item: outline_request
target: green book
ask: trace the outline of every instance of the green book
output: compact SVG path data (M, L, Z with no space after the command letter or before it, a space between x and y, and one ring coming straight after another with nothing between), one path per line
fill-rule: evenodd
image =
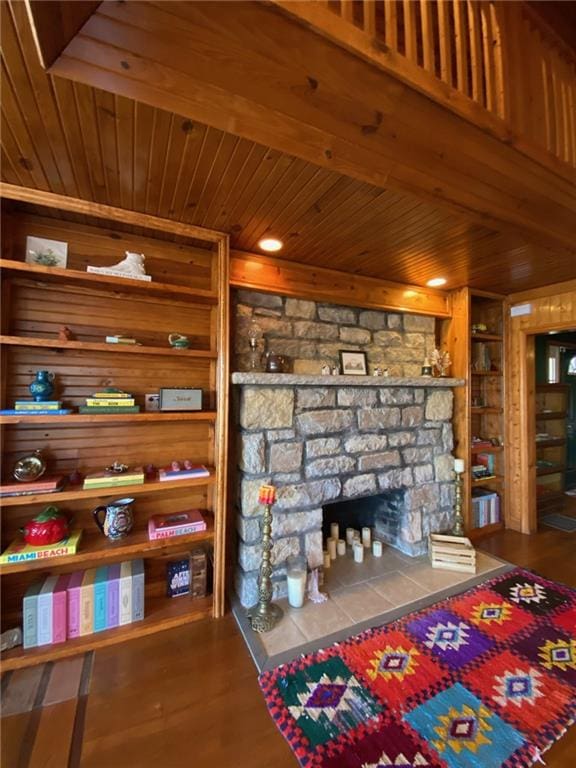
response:
M114 413L140 413L140 406L135 405L133 406L79 406L79 414L91 414Z

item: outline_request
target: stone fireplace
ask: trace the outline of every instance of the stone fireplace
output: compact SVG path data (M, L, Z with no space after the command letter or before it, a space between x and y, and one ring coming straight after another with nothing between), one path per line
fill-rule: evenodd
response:
M257 601L257 579L261 556L261 507L257 504L260 485L271 482L278 490L273 523L273 579L276 597L285 596L285 559L292 554L304 554L311 568L322 566L323 533L323 507L336 502L375 497L393 490L402 492L402 504L388 505L387 514L380 515L378 537L414 557L427 551L427 533L447 529L451 524L453 500L452 471L452 388L463 383L454 379L395 378L251 373L235 373L239 443L239 493L237 523L239 550L236 586L242 605L249 606Z

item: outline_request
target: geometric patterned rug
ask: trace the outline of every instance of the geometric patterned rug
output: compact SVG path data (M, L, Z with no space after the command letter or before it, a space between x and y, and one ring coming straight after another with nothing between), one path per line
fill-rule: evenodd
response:
M262 674L259 680L269 711L303 767L312 768L513 768L532 766L576 719L576 591L519 568L389 624L368 631Z

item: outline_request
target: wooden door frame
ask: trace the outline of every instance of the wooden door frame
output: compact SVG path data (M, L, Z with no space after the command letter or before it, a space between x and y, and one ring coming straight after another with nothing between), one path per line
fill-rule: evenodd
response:
M552 321L548 324L540 324L519 330L520 338L520 366L519 375L521 382L521 407L523 415L521 433L520 462L522 481L522 497L528 501L522 514L522 530L526 533L535 533L537 529L536 467L536 447L535 443L536 427L535 400L535 336L544 335L552 331L568 331L574 329L574 320L561 323Z

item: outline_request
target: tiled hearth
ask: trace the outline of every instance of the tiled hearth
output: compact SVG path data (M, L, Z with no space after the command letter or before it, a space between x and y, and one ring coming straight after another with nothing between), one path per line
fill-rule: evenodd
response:
M482 552L478 552L476 575L433 569L427 557L407 557L387 546L381 558L374 558L368 554L363 564L356 564L349 551L346 556L337 558L325 573L325 582L320 589L330 597L326 603L315 604L307 600L301 609L291 608L285 598L277 601L285 613L278 626L270 632L258 635L251 630L244 616L244 609L237 604L235 612L248 645L259 669L268 669L292 659L299 654L312 651L374 626L389 622L407 613L461 591L511 566Z

